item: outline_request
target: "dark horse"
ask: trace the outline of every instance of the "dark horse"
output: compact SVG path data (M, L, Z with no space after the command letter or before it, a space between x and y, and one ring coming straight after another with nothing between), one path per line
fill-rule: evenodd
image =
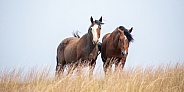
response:
M112 65L114 62L115 66L115 71L116 71L118 66L122 68L122 70L126 61L126 58L128 54L128 50L130 42L133 41L133 38L131 34L130 33L132 32L133 28L132 28L129 30L128 30L122 26L117 27L112 33L107 33L102 39L101 52L101 56L103 63L104 72L106 73L108 68L109 68L110 72L111 70Z
M74 33L74 37L70 37L63 40L60 44L57 49L57 59L56 74L57 76L64 72L64 69L66 65L74 65L72 69L73 71L79 64L84 63L90 64L89 65L90 73L88 74L92 75L94 68L96 64L96 60L98 55L98 41L100 37L100 35L101 25L105 23L102 23L102 17L98 20L93 21L93 19L92 17L90 18L91 24L88 30L88 33L87 33L80 38L80 36L79 35Z

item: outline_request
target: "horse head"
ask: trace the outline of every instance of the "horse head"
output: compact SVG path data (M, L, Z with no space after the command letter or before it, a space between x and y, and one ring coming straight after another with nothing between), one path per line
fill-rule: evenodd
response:
M129 44L133 39L131 34L130 33L132 32L133 28L132 28L128 30L122 26L121 26L117 28L119 33L117 34L119 35L118 38L119 36L118 41L118 46L117 44L118 48L122 51L121 52L122 57L127 57L128 53Z
M94 21L91 15L90 22L91 20L91 25L88 30L88 32L89 36L92 41L93 44L97 44L100 37L101 25L105 23L102 23L102 17L98 20L96 20Z

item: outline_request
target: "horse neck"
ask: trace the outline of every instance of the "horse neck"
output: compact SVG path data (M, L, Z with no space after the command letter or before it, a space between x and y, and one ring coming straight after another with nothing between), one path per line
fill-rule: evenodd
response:
M92 34L91 36L88 32L86 41L87 43L87 47L89 47L89 49L92 49L97 45L93 44L92 39Z
M81 41L83 45L81 45L85 47L83 48L85 48L89 51L93 50L94 49L96 45L94 44L93 43L88 33L87 33L81 37L80 40L81 40L80 43Z
M114 50L118 50L117 51L119 50L118 45L118 30L116 29L111 33L112 43L113 41L113 46Z

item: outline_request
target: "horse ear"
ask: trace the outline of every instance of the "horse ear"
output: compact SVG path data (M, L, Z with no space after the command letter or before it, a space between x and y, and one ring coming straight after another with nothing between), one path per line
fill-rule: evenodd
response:
M130 30L129 28L129 33L131 33L133 29L133 26Z
M118 32L121 34L125 32L121 31L118 27Z
M90 19L91 23L93 23L93 20L92 15Z
M99 20L102 24L102 15Z

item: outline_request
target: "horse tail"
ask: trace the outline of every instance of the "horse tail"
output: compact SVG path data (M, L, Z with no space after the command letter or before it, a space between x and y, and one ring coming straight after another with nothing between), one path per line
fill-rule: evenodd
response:
M56 56L57 66L58 64L58 56Z
M79 31L75 31L74 33L73 31L73 36L77 38L80 38L79 33L78 35Z

